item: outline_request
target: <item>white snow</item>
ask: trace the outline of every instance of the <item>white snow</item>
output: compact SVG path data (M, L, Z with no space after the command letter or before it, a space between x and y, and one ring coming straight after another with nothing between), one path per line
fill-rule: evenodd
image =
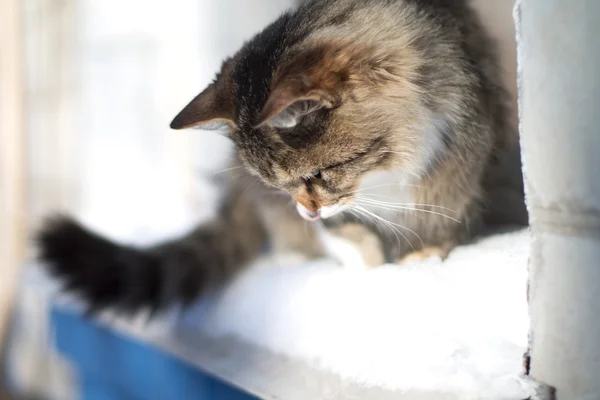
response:
M529 324L526 297L527 264L529 249L529 234L524 230L486 238L474 244L456 249L445 262L431 260L404 267L391 265L367 270L343 269L328 261L301 263L273 257L260 260L216 298L204 299L183 321L212 336L231 335L278 353L301 359L360 383L397 390L434 390L466 393L472 399L522 399L531 395L531 386L521 378Z

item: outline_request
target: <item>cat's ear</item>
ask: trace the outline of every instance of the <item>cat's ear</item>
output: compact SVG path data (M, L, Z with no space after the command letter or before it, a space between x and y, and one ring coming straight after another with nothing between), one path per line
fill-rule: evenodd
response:
M323 108L333 108L337 102L336 96L328 91L310 83L306 76L290 78L275 86L261 112L255 125L257 127L267 124L273 127L280 128L292 128L305 116Z
M297 54L278 68L274 74L273 83L270 94L255 124L256 127L267 124L274 127L287 128L293 127L305 116L322 109L331 109L336 107L340 104L341 94L348 80L348 63L353 59L335 47L320 46L315 48L310 48Z
M171 129L179 130L193 127L206 130L216 130L226 127L234 128L235 124L234 120L235 114L231 81L231 68L230 61L224 63L222 70L213 83L192 100L173 120L170 125Z

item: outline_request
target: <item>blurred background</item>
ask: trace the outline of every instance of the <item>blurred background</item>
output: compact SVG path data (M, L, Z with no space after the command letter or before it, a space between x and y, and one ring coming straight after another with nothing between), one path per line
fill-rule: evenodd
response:
M189 228L210 209L214 194L208 182L200 178L223 168L230 146L227 140L214 133L199 131L171 131L168 126L173 116L211 81L222 60L236 51L243 42L293 4L295 0L183 0L157 1L129 0L0 0L0 341L4 342L22 265L34 254L30 238L44 216L53 211L66 211L75 215L92 228L118 240L148 242L171 236ZM515 51L511 0L476 0L476 4L500 44L508 86L515 93Z

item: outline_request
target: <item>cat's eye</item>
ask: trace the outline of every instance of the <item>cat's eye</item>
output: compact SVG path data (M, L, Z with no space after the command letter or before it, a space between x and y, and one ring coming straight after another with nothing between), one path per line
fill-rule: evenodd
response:
M321 171L318 169L314 169L312 172L312 176L317 179L321 179L322 178Z

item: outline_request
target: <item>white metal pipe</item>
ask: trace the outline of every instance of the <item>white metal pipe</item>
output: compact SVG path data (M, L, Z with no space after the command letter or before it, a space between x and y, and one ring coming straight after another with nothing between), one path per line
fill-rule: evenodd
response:
M557 399L600 399L600 77L600 0L580 0L568 2L557 0L523 0L517 2L515 10L518 50L520 128L526 190L533 239L530 265L531 371L532 378L555 387Z

